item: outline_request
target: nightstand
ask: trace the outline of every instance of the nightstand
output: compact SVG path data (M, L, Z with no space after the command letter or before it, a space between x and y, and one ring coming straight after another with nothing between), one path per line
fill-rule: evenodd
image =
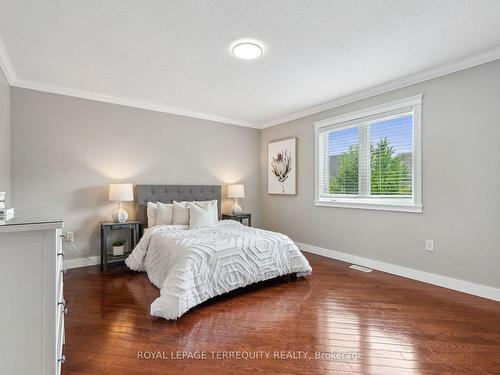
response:
M108 262L123 261L127 258L130 253L137 244L142 234L142 227L140 222L136 221L129 221L124 223L106 222L101 222L101 270L106 272ZM126 228L129 232L128 241L128 250L123 255L117 256L113 256L112 254L108 253L110 249L109 238L112 231L118 230L122 230Z
M228 214L222 214L222 219L225 220L234 220L239 222L242 224L243 224L243 220L247 220L247 224L250 228L251 226L251 218L252 214L248 213L241 213L235 214L232 213Z

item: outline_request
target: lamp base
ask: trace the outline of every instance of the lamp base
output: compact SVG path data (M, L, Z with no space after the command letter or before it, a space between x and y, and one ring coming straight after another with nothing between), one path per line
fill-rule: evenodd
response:
M232 207L232 213L234 214L238 214L242 212L242 207L238 204L238 200L236 199L235 198L235 202Z
M128 219L128 214L124 209L120 207L113 215L113 221L116 223L123 223L127 221Z

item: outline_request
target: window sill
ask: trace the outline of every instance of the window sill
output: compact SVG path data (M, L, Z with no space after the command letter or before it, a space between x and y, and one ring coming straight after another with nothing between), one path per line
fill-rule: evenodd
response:
M315 206L358 209L374 210L391 211L398 212L421 213L423 212L423 206L419 205L386 204L380 203L370 203L333 201L323 200L318 200L314 202Z

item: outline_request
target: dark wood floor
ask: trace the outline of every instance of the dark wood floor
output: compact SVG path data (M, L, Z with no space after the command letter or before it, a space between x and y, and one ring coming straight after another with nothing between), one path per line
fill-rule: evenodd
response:
M191 310L175 322L149 316L149 305L160 293L148 280L147 275L129 271L122 265L112 265L107 273L100 273L97 266L69 270L65 281L65 293L69 309L67 316L64 375L103 374L221 374L225 373L298 374L360 373L371 374L500 374L500 303L479 298L379 272L365 273L349 269L348 264L305 253L313 268L313 276L295 282L277 280L214 300ZM172 352L180 351L197 352L209 359L172 359ZM218 359L211 356L236 355L242 351L254 356L261 355L263 360ZM332 352L343 353L341 359L326 358ZM295 355L296 359L278 359L275 355ZM361 354L361 358L349 359L347 353ZM308 352L306 360L293 350ZM155 355L157 359L142 359L137 356ZM258 351L270 352L268 358ZM324 358L316 359L317 352Z

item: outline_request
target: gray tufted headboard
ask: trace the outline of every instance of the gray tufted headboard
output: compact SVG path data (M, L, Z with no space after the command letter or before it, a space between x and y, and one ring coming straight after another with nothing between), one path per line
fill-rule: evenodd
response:
M221 185L136 185L135 190L136 190L137 212L136 210L137 221L141 222L144 228L147 227L147 202L153 202L172 203L174 200L179 202L184 201L201 201L218 199L218 213L220 218L221 212Z

